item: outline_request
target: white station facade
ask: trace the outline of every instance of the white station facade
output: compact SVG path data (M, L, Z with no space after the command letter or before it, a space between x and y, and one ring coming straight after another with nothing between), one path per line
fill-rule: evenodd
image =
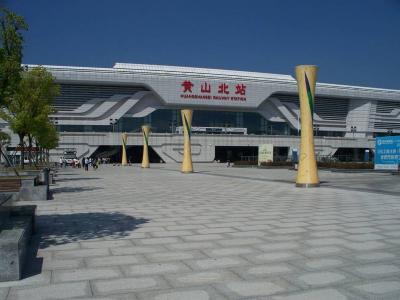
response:
M59 147L51 153L58 158L67 149L75 149L79 158L86 156L118 156L121 132L128 132L128 145L133 149L142 145L140 126L147 123L151 126L150 146L158 158L165 162L179 162L182 158L182 142L180 110L186 108L194 109L192 148L194 161L209 162L215 160L237 160L256 155L254 148L262 144L273 144L277 157L290 159L292 150L299 148L299 104L296 80L289 75L197 68L117 63L111 68L100 68L57 66L43 66L55 76L62 92L56 99L54 104L56 111L52 118L60 133ZM375 136L400 134L400 91L384 89L323 83L317 83L314 115L315 141L317 156L322 157L349 155L356 160L361 159L363 151L374 151ZM13 145L18 143L17 137L13 137ZM28 69L35 66L27 65Z

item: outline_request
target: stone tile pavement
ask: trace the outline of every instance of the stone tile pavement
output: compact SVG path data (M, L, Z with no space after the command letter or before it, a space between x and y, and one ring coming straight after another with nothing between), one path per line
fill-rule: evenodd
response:
M294 171L227 168L220 165L195 165L197 173L184 175L179 172L179 165L154 166L146 171L136 166L126 167L101 166L97 171L66 169L60 173L57 184L53 186L54 200L38 202L38 232L32 243L32 254L26 269L26 278L18 282L0 283L0 300L29 299L178 299L187 300L219 299L326 300L355 299L400 299L400 195L394 186L388 194L377 182L399 182L399 178L385 174L348 174L321 172L321 178L329 183L317 189L296 189L292 183L295 175Z

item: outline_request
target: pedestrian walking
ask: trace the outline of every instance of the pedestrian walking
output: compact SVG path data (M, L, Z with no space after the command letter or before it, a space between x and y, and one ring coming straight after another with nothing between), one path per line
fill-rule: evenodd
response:
M85 171L88 171L89 163L89 159L86 157L84 160L84 165Z
M92 161L92 166L94 170L97 170L98 166L98 161L95 157Z

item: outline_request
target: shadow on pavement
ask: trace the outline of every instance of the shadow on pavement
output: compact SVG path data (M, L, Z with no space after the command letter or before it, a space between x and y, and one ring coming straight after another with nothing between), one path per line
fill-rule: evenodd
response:
M150 219L138 218L120 213L110 213L94 212L92 213L82 213L55 215L41 215L37 216L37 234L39 238L39 247L42 249L55 245L60 245L74 242L107 237L120 238L128 235L140 225L149 222Z
M42 257L37 257L39 246L39 242L36 236L33 236L26 253L26 258L22 274L22 279L24 279L32 276L37 275L42 273L43 259Z
M59 171L57 175L65 175L70 176L75 175L79 175L79 173L66 173L61 170L62 171Z
M72 181L83 181L83 182L87 180L92 180L103 179L99 177L79 177L77 178L68 178L58 179L57 182Z
M104 188L100 187L60 187L58 188L52 188L51 191L53 194L62 193L70 193L79 192L90 191L102 189Z
M47 248L51 246L61 245L81 241L110 237L117 239L127 236L138 227L138 225L147 223L151 220L143 218L137 218L117 212L113 213L94 212L92 213L81 213L50 215L37 215L36 220L37 228L36 233L32 238L28 251L23 276L25 278L42 273L43 257L37 257L38 250Z

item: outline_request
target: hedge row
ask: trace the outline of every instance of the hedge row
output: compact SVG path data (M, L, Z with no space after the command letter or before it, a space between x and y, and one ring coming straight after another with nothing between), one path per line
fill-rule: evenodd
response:
M258 162L256 161L235 161L234 160L233 165L238 166L253 166L258 165Z
M322 168L345 169L374 169L374 164L371 162L317 162L318 167ZM282 161L278 162L262 162L261 165L262 166L266 167L271 166L283 166L292 167L293 163L289 161ZM235 160L234 165L239 166L253 166L258 165L258 163L254 161L236 161Z
M371 162L318 162L318 167L324 168L341 169L374 169L374 164Z

